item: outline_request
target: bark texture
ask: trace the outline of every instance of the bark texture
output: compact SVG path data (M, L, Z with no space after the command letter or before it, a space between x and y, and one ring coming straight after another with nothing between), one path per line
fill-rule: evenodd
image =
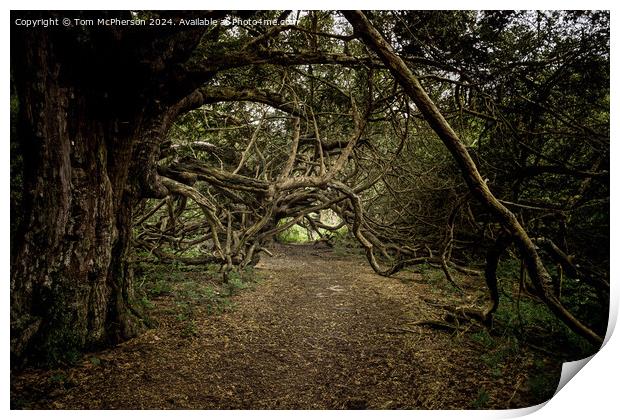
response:
M52 362L71 358L79 349L133 336L140 328L141 323L129 310L131 276L125 261L131 234L129 198L125 189L139 114L114 104L113 95L103 82L99 91L82 79L83 85L72 83L77 73L82 70L60 39L64 34L32 31L21 35L15 47L23 52L17 56L15 77L20 99L20 115L18 135L24 162L23 219L12 256L11 291L11 351L15 359L30 351L44 356L44 360Z

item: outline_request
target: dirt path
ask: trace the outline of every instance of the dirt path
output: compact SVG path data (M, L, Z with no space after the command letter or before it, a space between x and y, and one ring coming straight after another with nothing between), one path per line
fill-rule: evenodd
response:
M173 321L161 319L158 327L137 338L105 352L89 355L81 365L57 371L28 371L12 378L12 405L16 407L55 408L188 408L209 409L244 408L248 409L439 408L470 408L481 404L503 408L528 404L522 399L523 381L518 372L507 371L500 377L490 375L488 367L481 362L479 350L465 339L424 327L410 325L413 321L438 316L437 310L420 298L433 293L427 283L378 277L360 257L336 256L332 251L303 246L289 246L278 250L274 258L265 257L257 269L264 279L251 290L244 290L234 298L234 311L197 318L193 337L181 338Z

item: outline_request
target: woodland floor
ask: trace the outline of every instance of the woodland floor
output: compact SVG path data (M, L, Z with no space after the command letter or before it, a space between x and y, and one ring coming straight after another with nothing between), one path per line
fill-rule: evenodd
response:
M536 379L542 355L522 346L508 353L504 347L486 345L479 333L444 331L415 322L441 318L442 310L431 302L445 301L446 293L419 273L406 272L394 278L384 278L375 274L362 257L308 245L290 245L276 247L274 257L264 256L256 271L261 280L232 297L229 308L217 314L196 302L190 324L178 311L179 305L170 294L164 293L151 301L150 317L154 326L141 336L108 350L88 354L75 365L51 370L30 369L11 375L11 404L13 408L102 409L392 409L513 408L538 404L551 396L559 378L559 366L545 382ZM469 278L473 286L483 279ZM200 277L200 272L193 271L187 276Z

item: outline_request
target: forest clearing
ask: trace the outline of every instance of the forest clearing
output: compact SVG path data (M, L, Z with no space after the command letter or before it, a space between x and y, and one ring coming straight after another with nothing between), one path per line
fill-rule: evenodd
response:
M13 11L11 15L11 408L20 409L500 409L528 407L548 400L557 388L562 363L595 354L604 341L610 305L610 228L609 11L411 11L234 11Z

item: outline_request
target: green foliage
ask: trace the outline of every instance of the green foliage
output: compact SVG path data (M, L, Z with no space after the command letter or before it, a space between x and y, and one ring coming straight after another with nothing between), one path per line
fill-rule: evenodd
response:
M306 243L311 241L308 230L296 224L281 232L277 236L277 240L283 243ZM280 224L284 224L288 222L284 219L285 220L280 221Z
M609 11L391 11L368 13L371 20L405 58L416 60L424 85L460 136L498 199L510 204L532 237L548 236L571 252L579 251L586 262L608 277L609 249ZM459 170L424 119L411 113L411 104L389 72L379 66L353 65L314 65L286 66L273 59L270 64L237 63L247 52L268 51L294 60L297 53L343 53L365 59L366 49L359 41L343 41L342 34L351 34L351 27L329 10L297 13L297 27L273 34L248 50L241 49L247 42L267 33L244 25L214 25L206 31L195 51L183 55L197 74L209 75L206 87L251 88L273 93L302 110L301 133L317 132L324 141L343 141L352 130L351 97L366 116L364 136L335 180L359 191L365 219L363 226L381 242L435 250L444 242L446 221L456 199L469 193ZM183 113L166 136L173 144L161 166L190 156L225 171L236 167L249 139L255 138L254 147L239 175L262 181L274 180L288 156L292 136L286 121L291 114L263 102L210 100L202 108ZM212 313L231 306L229 297L248 286L243 272L231 271L220 285L221 267L193 267L175 263L138 267L138 304L147 311L154 309L158 298L170 297L179 303L180 319L190 320L197 305ZM494 331L503 337L554 337L578 354L589 353L593 349L559 322L542 304L525 297L517 298L513 285L502 282L502 301L495 317ZM45 316L45 327L53 330L39 351L52 361L72 360L83 339L71 328L77 315L65 293L53 293L47 298L54 306ZM486 210L471 200L456 217L454 254L462 261L481 255L500 229ZM240 190L216 189L200 180L195 187L213 202L221 222L233 207L247 228L268 207L259 194ZM562 300L573 313L603 331L607 314L605 297L577 279L565 278ZM11 131L11 244L23 214L20 207L24 190L24 163L16 126L21 103L12 85L10 101ZM349 221L351 208L327 184L272 197L281 209L303 208L331 200ZM168 203L143 222L147 233L161 222L163 237L171 238L165 218L180 208L178 221L190 226L203 213L195 203L182 208L176 196L174 206ZM314 174L318 165L316 145L301 142L293 174ZM335 232L321 231L333 238L335 255L348 255L353 249L350 232L344 228ZM510 343L498 344L480 336L481 344L498 351L484 361L494 369L509 355ZM303 226L296 225L280 233L277 239L286 243L303 243L314 239ZM422 271L435 291L452 292L439 270L422 267ZM177 256L198 257L206 253L198 246L184 247L173 243L163 250ZM511 261L500 266L500 278L513 278L519 268ZM183 236L187 243L209 242L197 232ZM274 18L279 12L261 11L248 14L256 18ZM199 139L214 147L208 151L198 149L194 143ZM325 156L329 166L339 153L335 147ZM215 71L199 70L199 64L211 64L212 58ZM38 153L34 151L27 167L35 166ZM140 17L157 16L157 12L138 12ZM315 32L336 33L340 36L317 36ZM257 128L258 115L265 115L263 125ZM162 68L159 74L181 76ZM157 204L145 201L147 211Z
M562 300L566 307L579 318L585 320L596 329L599 334L604 335L606 331L609 312L609 301L608 296L596 292L592 287L581 280L575 279L565 276L562 286Z
M228 275L227 281L224 286L224 294L227 296L231 296L246 288L248 286L244 283L242 278L240 274L236 272L232 271Z
M260 280L259 275L251 268L240 270L234 270L225 274L226 281L222 282L222 276L219 265L214 264L203 266L188 266L181 264L150 264L142 263L138 268L137 294L141 296L136 303L147 313L157 307L158 299L172 297L173 305L171 309L174 318L178 323L179 334L185 338L197 337L198 333L197 318L203 313L210 315L217 314L233 309L233 303L231 298L241 291L252 286L256 282Z
M317 228L320 235L316 232L310 233L310 230L303 226L296 224L284 230L276 235L276 239L281 243L298 244L311 242L318 239L322 235L329 240L329 243L333 246L336 253L347 254L348 250L358 248L359 245L350 233L348 227L345 225L335 230L330 230L322 228ZM279 227L291 222L291 218L286 218L277 222Z
M536 337L547 337L545 345L550 346L552 350L562 354L566 354L575 359L582 358L594 353L596 349L583 338L577 335L563 323L542 303L524 295L519 298L514 279L518 279L520 267L519 262L514 260L508 260L501 263L498 270L501 279L499 285L501 291L500 304L494 316L494 328L503 336L509 336L524 340L540 340ZM548 337L554 337L552 341L548 341Z
M446 296L452 295L459 290L447 280L445 274L442 269L433 266L427 263L423 263L415 266L410 271L422 277L426 283L428 283L432 292ZM455 281L458 281L459 274L452 272L452 275Z
M482 351L480 355L480 359L486 366L489 370L490 374L495 378L499 378L503 376L506 366L521 353L519 351L520 348L518 340L514 337L510 336L498 337L493 337L486 328L469 335L470 339L478 344L482 347Z
M159 279L148 289L147 293L151 296L159 296L168 294L172 291L172 287L169 281L163 279Z
M497 369L501 368L501 365L511 358L519 354L519 345L517 340L512 337L507 337L495 345L486 353L481 356L481 360L491 369Z
M67 378L65 374L63 373L54 373L50 378L50 382L55 383L62 384Z
M474 341L480 344L487 349L491 349L496 346L496 341L490 334L487 329L483 329L470 335L470 338Z
M151 309L153 309L155 306L149 299L147 296L142 296L138 302L141 307L148 310Z
M70 294L74 292L68 287L62 285L64 279L58 278L52 282L53 287L48 291L49 295L44 297L54 303L46 307L47 311L41 332L45 334L43 340L39 341L32 352L36 357L36 364L47 368L65 365L73 365L80 360L84 346L84 339L74 326L75 313L67 302L72 302Z
M79 336L72 331L59 329L54 331L49 337L46 342L37 349L35 354L41 355L38 359L38 364L44 367L53 367L61 365L74 365L79 361L82 355L82 351L83 344Z
M64 390L72 388L76 386L77 384L76 380L65 372L59 371L50 376L47 380L47 384L41 384L46 393L53 392L59 390ZM25 399L22 403L28 403Z
M543 402L551 398L558 384L558 379L554 375L547 373L539 373L529 378L528 383L529 388L531 393L540 398Z
M560 370L557 365L555 366L541 359L535 359L533 370L527 381L527 385L531 393L537 397L541 401L545 401L551 398L554 394L559 383L560 375Z
M198 332L196 324L197 323L193 320L189 320L191 321L185 323L181 331L181 336L187 338L196 337L198 336Z
M472 404L473 408L478 409L483 409L487 407L490 399L490 395L489 394L484 387L480 387L478 391L476 398L473 402Z
M357 255L363 252L363 249L354 237L352 233L346 225L336 230L326 234L330 236L333 247L334 253L339 256Z

